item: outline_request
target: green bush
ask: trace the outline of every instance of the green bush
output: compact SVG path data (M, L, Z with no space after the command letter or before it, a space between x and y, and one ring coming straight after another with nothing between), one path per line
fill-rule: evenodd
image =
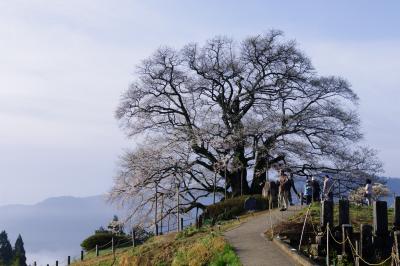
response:
M213 223L223 220L229 220L234 218L247 212L244 207L245 202L250 196L244 196L240 196L242 197L237 197L225 200L209 206L208 205L203 215L204 219L209 219ZM268 200L264 198L260 195L251 196L252 197L256 198L256 210L264 210L268 208Z
M81 243L81 247L86 251L87 251L95 249L96 245L98 245L99 249L110 249L111 247L111 242L113 238L114 240L114 245L116 248L130 246L132 245L131 237L126 235L115 235L109 232L106 232L102 233L98 233L88 237Z
M216 254L210 263L210 266L227 266L225 265L234 266L240 266L242 265L239 258L235 253L233 249L230 245L226 244L223 251Z
M123 247L131 246L132 242L131 233L127 235L123 233L119 235L114 234L111 232L103 229L95 230L95 234L87 238L81 243L81 247L86 251L95 249L97 244L99 249L107 249L111 248L111 241L114 237L114 247L118 248ZM143 243L148 239L154 235L153 233L146 230L139 226L134 227L135 235L135 245L139 245Z
M180 239L190 237L197 233L201 231L201 229L197 229L196 227L192 226L190 226L179 232L175 237L175 239Z

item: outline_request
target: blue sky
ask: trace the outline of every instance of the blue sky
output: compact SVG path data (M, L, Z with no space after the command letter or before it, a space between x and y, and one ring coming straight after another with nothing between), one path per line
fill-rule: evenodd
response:
M78 0L60 1L48 0L22 1L17 0L0 2L0 176L0 205L11 203L33 203L51 196L66 195L83 196L104 193L111 186L118 156L124 148L134 145L135 140L126 140L113 116L120 95L133 79L135 66L162 44L178 48L189 42L201 42L216 35L226 35L238 40L249 35L258 34L273 28L283 30L288 39L296 39L301 49L310 56L317 70L322 74L343 76L353 84L353 88L360 97L359 109L367 144L379 150L381 159L385 162L386 176L400 176L400 167L397 162L400 146L397 136L400 131L400 123L397 117L400 113L399 97L400 45L399 16L400 4L396 1L169 1L123 1Z

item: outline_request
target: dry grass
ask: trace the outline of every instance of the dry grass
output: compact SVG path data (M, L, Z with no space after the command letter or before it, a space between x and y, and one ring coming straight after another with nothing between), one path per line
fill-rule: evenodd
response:
M77 261L72 264L74 266L109 266L113 265L128 266L143 266L186 265L191 266L212 264L213 265L226 265L228 264L221 264L221 260L223 261L227 259L231 261L229 265L240 265L238 258L222 236L222 232L230 230L238 226L249 219L256 216L261 215L269 210L258 212L245 214L236 219L228 221L220 221L214 226L205 226L200 230L189 228L179 234L175 233L171 233L161 236L153 237L140 246L133 248L125 248L117 250L114 258L113 254L100 254L99 258L92 253L87 255L85 261ZM218 262L212 263L211 261L218 257Z
M98 257L93 257L92 253L86 261L73 263L74 266L108 266L112 265L131 266L152 266L156 265L160 266L167 265L208 265L216 255L223 253L227 247L227 243L221 234L224 231L236 226L252 216L248 214L245 218L228 222L224 222L214 227L206 227L200 230L189 228L179 234L175 233L168 234L151 238L144 244L134 248L126 248L122 250L117 250L115 260L112 254L103 255Z
M207 265L207 263L211 261L214 255L223 251L226 244L225 239L221 236L210 235L203 238L193 243L186 246L183 246L178 249L177 254L172 262L172 266L196 266Z

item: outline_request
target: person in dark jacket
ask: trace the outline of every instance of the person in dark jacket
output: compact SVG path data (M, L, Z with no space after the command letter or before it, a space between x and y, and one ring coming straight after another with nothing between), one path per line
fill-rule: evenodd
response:
M312 200L312 192L313 194L312 182L309 180L307 180L304 186L304 196L306 200L306 204L308 205L311 204Z
M314 176L312 176L311 181L311 183L313 191L313 196L312 194L313 201L320 201L320 196L321 190L320 185L318 181L319 180L316 180Z
M279 178L280 185L279 189L280 197L281 205L280 203L281 208L280 211L285 211L288 209L289 201L289 197L291 186L289 181L289 177L283 172L285 171L281 171L281 174Z
M294 192L299 198L300 196L297 190L296 190L293 174L290 174L289 181L290 184L288 198L289 196L289 202L292 207L294 205L293 202L291 190L293 189Z

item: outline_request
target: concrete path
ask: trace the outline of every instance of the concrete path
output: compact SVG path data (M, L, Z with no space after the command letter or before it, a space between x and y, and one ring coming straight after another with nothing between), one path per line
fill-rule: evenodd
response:
M225 236L228 241L234 248L244 266L291 266L296 264L272 242L263 237L263 233L270 227L270 219L269 215L271 215L272 224L276 224L296 213L301 208L297 206L292 206L288 211L282 212L276 209L264 214L257 215L242 224L238 227L226 232Z

